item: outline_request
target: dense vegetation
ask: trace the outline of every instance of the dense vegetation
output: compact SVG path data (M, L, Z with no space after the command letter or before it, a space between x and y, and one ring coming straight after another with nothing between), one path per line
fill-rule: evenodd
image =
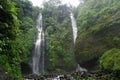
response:
M85 0L84 3L83 3L80 5L78 14L77 19L78 31L78 35L77 40L75 46L75 50L76 58L79 64L82 64L80 65L89 69L87 70L92 70L98 67L99 61L101 69L114 70L120 70L119 60L120 56L119 58L120 53L119 55L120 44L119 46L120 40L120 4L120 0Z
M43 25L42 23L45 33L46 51L45 58L45 71L48 72L63 72L75 70L76 64L79 63L82 67L86 68L91 71L98 70L100 71L94 73L97 74L100 75L100 79L104 80L104 78L107 79L111 78L111 79L116 80L118 80L115 78L120 78L120 44L120 0L82 0L83 2L76 8L68 7L67 5L63 4L62 4L60 0L50 0L43 2L43 8L41 9L37 8L39 7L34 7L30 1L26 0L0 0L0 75L5 73L5 77L9 77L10 80L22 80L21 65L21 63L27 63L29 57L32 51L33 47L33 43L35 38L36 32L36 28L35 28L37 16L38 16L39 12L41 12L43 17ZM70 14L72 11L75 15L77 21L78 29L78 36L76 41L74 45L73 40L73 38L71 25ZM83 76L82 79L79 75L73 77L77 80L85 80ZM93 73L93 75L85 79L87 80L94 80L94 74Z
M29 52L32 47L33 42L34 38L35 30L35 24L36 18L40 10L38 9L40 8L34 7L32 6L31 2L23 0L11 0L13 1L7 0L1 0L0 3L0 68L2 68L2 70L6 71L6 72L10 77L11 80L15 79L17 80L22 78L21 73L20 63L22 62L26 62L28 59L28 55L31 53Z
M44 7L42 11L43 19L43 24L46 36L45 38L46 38L46 68L47 71L58 71L58 72L62 70L73 70L75 63L74 57L73 54L73 42L71 26L70 13L70 8L66 5L60 4L62 3L58 0L49 0L48 2L44 2Z
M120 49L116 49L116 48L112 49L105 52L104 55L100 58L100 65L101 65L101 68L104 68L104 69L109 69L109 70L120 70L120 63L119 62L120 61L120 55L119 54L120 54ZM109 56L109 55L111 55ZM112 56L110 57L110 56Z

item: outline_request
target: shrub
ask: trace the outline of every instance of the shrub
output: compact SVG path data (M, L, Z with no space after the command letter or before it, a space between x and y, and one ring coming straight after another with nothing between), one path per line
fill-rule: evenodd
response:
M107 51L101 56L100 61L100 67L107 70L114 70L112 71L120 70L120 49L112 48L114 49L111 49Z

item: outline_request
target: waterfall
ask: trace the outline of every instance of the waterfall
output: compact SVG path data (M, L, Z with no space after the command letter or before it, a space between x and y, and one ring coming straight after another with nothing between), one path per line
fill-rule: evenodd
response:
M45 47L44 43L45 39L44 41L44 33L42 23L42 14L40 13L37 20L37 24L36 27L38 31L38 36L35 43L35 48L32 59L32 69L34 74L44 73L44 52L45 54L44 49L44 45Z
M75 44L75 42L77 37L77 28L76 21L73 14L71 12L70 16L72 25L73 36L73 40Z
M76 21L72 12L70 15L72 26L73 35L73 39L74 43L75 43L77 36L77 26ZM77 63L76 71L79 72L77 71L83 72L87 72L87 69L83 68L78 64Z

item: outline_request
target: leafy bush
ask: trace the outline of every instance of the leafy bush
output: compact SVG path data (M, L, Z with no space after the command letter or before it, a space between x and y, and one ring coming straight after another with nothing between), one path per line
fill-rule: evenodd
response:
M100 59L100 67L104 69L111 70L120 70L120 49L112 48L114 49L111 49L105 52Z

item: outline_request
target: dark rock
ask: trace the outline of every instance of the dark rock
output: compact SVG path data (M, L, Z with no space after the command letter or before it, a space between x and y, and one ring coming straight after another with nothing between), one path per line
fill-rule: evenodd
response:
M8 72L3 71L0 67L0 80L9 80L9 77Z
M27 63L21 63L21 70L23 75L28 75L32 73L32 70L29 64Z

